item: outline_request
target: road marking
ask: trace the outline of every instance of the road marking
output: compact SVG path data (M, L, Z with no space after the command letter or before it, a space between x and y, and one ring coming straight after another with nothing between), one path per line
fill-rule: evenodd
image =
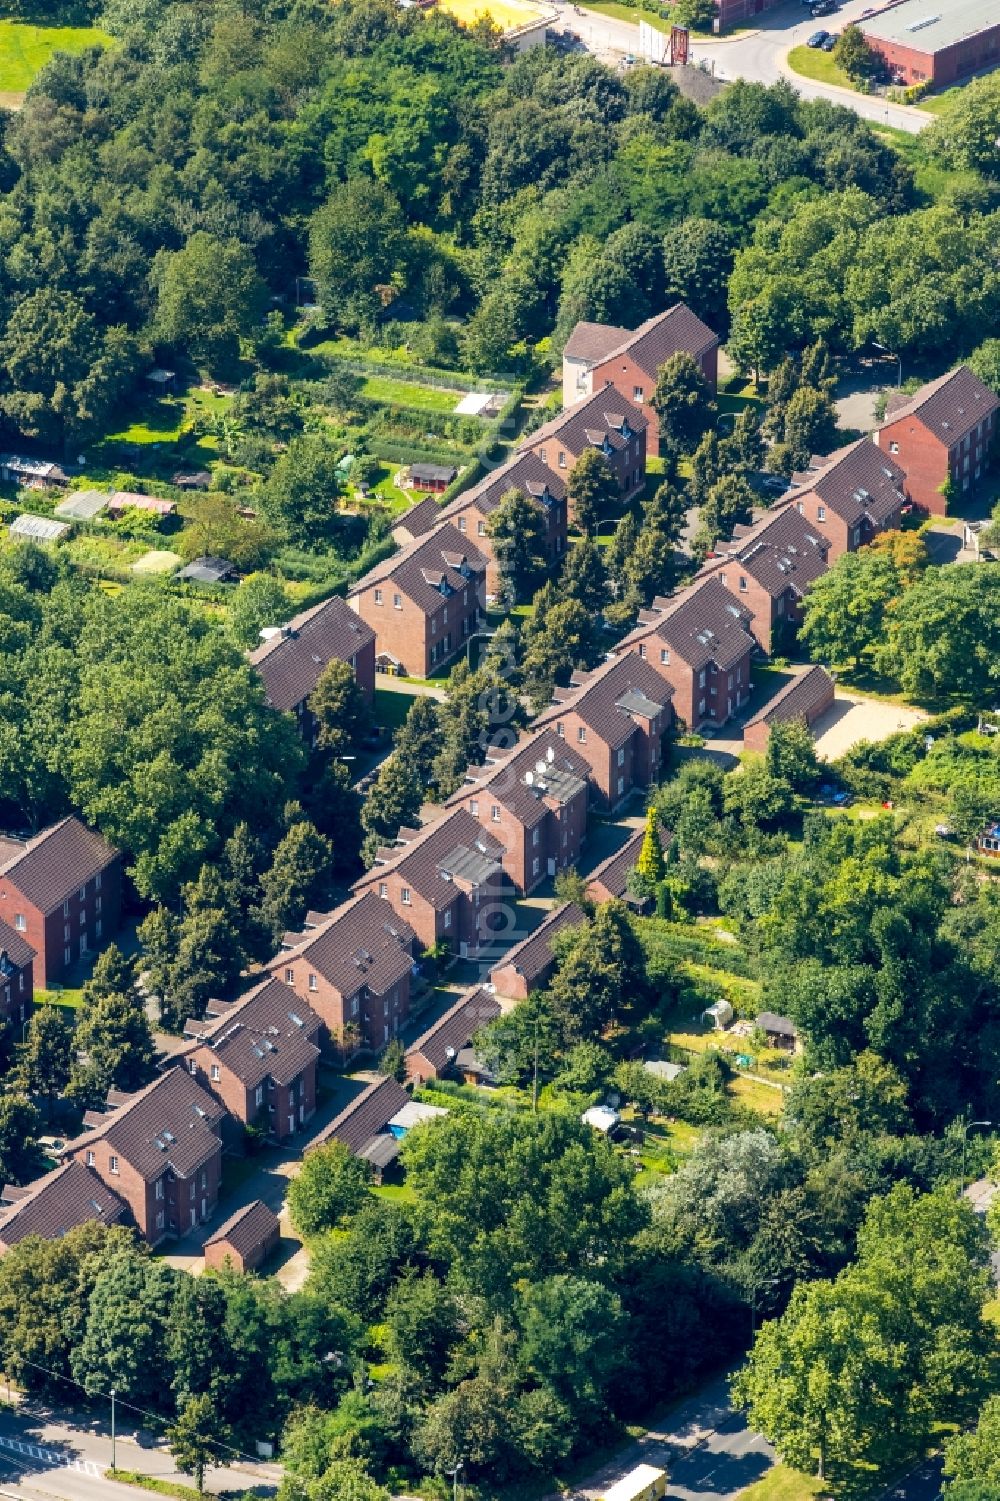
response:
M0 1435L0 1447L35 1460L68 1469L96 1478L101 1478L107 1467L94 1461L84 1460L68 1459L59 1451L46 1448L30 1442L20 1440L4 1435Z

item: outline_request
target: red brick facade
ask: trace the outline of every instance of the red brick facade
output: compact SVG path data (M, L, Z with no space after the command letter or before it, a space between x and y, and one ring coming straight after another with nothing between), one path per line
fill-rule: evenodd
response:
M29 842L15 858L7 860L0 874L0 917L35 950L33 982L40 990L62 981L75 964L104 947L119 928L121 919L121 858L75 819L66 819ZM82 873L78 885L68 886L78 867ZM35 874L43 860L47 862L40 881Z
M659 418L651 403L656 384L656 377L645 370L628 352L594 366L590 377L594 391L610 386L632 403L641 408L648 424L647 437L647 449L650 454L658 455L660 441ZM713 393L717 390L718 368L718 344L696 359Z

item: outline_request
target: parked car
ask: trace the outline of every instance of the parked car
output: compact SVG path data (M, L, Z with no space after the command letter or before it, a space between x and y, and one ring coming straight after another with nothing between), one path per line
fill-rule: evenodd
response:
M837 0L814 0L811 10L811 15L815 17L833 14L839 9Z
M813 34L809 37L806 44L809 48L816 49L822 48L824 43L830 34L824 30L820 30Z
M760 478L760 488L769 494L782 495L789 489L789 481L782 476L770 474L763 474Z
M837 34L830 34L822 45L822 49L826 52L832 52L834 49L839 38Z

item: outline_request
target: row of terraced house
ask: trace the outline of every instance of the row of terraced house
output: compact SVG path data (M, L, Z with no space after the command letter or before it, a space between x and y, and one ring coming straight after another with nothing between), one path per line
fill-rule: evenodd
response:
M317 1066L324 1048L339 1058L384 1048L406 1024L424 950L446 947L456 954L479 955L506 932L513 899L580 861L590 807L612 810L658 780L666 736L679 718L692 727L722 723L746 706L753 654L766 654L798 619L805 590L836 558L896 525L907 501L937 495L945 479L974 482L994 433L998 402L969 372L959 369L896 406L877 434L813 464L778 506L716 550L687 588L655 602L598 668L575 674L514 746L475 765L434 822L403 831L356 883L351 899L332 912L309 912L247 994L187 1023L183 1047L151 1084L130 1097L112 1092L103 1111L89 1113L58 1167L31 1186L5 1188L0 1213L0 1252L30 1233L59 1235L83 1219L132 1220L151 1244L184 1234L216 1212L224 1149L238 1147L247 1128L283 1143L303 1131L315 1112ZM534 433L506 467L443 509L423 501L404 520L414 531L397 556L360 583L349 602L334 598L269 631L252 658L274 710L295 714L306 739L313 733L307 702L325 665L334 658L349 662L366 694L373 693L377 659L394 656L375 610L417 615L423 671L439 642L438 662L479 625L492 561L485 525L491 507L514 483L546 509L553 563L566 547L566 488L561 473L583 441L619 453L623 496L634 494L644 478L647 393L629 368L635 403L603 385L567 409L564 448L559 419ZM120 862L117 853L72 817L32 838L0 843L0 994L8 1019L25 1021L33 985L49 985L112 934L120 921ZM476 1072L467 1041L496 1004L491 989L468 994L408 1052L411 1079L453 1066ZM539 982L553 963L552 938L581 914L564 906L499 962L491 974L494 989L517 999ZM761 749L771 722L819 711L833 693L827 674L815 667L782 690L747 728L747 743ZM382 1106L401 1107L387 1083L375 1086L327 1133L390 1153ZM590 877L593 900L625 895L639 836ZM618 344L607 358L626 366ZM638 440L639 474L630 449Z

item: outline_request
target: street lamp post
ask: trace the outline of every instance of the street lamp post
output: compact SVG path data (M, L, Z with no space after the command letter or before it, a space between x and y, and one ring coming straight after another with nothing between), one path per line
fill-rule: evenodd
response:
M112 1388L110 1393L111 1405L111 1467L113 1471L116 1467L116 1435L115 1412L116 1389Z
M993 1122L989 1120L978 1120L976 1121L963 1121L962 1132L962 1150L961 1167L960 1196L964 1194L965 1188L967 1153L967 1142L968 1134L971 1129L979 1127L986 1128L992 1126Z
M873 347L885 353L891 358L897 359L898 363L898 373L897 388L901 388L902 382L902 360L901 355L890 350L888 347L873 340L872 343Z
M460 1472L464 1467L464 1462L460 1458L453 1469L444 1471L453 1478L453 1501L458 1501L458 1477Z
M467 663L471 670L472 664L472 657L471 650L472 642L477 639L491 639L495 635L495 631L479 631L471 634L467 639Z

